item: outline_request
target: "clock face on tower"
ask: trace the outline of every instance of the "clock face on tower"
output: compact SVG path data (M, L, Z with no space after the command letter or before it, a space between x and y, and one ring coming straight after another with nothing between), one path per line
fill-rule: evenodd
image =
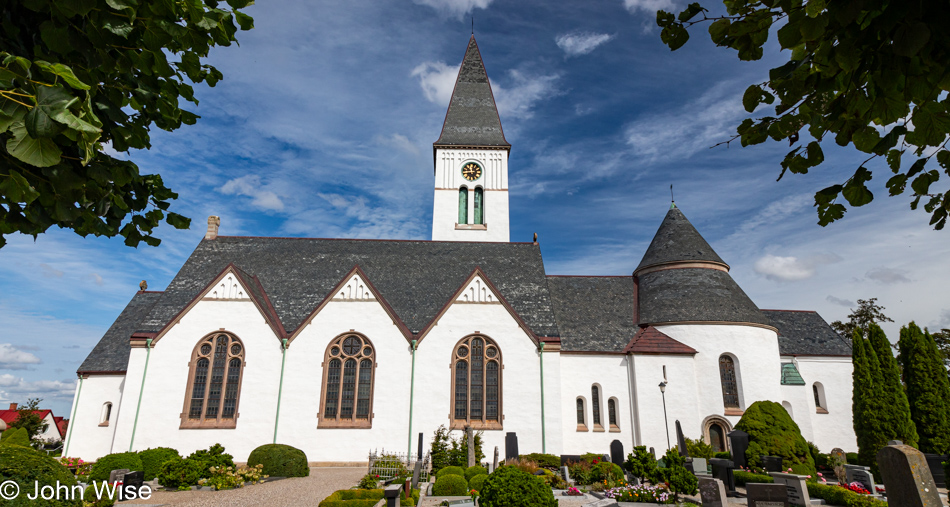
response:
M461 171L464 178L469 181L474 181L478 179L482 174L482 169L480 165L474 162L469 162L463 166Z

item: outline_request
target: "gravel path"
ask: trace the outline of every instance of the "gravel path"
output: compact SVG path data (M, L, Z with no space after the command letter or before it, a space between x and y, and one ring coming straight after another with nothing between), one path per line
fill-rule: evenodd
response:
M349 488L355 485L366 472L366 467L352 468L332 468L319 467L310 469L310 476L305 478L291 478L230 490L216 492L208 491L183 491L177 492L159 491L154 493L150 499L122 502L122 505L163 505L187 507L222 506L267 506L279 507L316 506L324 499L336 490Z

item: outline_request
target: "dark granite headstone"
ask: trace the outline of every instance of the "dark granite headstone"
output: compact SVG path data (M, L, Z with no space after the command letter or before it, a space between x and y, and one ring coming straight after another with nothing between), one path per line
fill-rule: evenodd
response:
M505 458L506 462L513 459L516 460L519 458L518 441L517 436L515 432L507 432L505 437L506 453Z
M773 472L769 474L773 479L775 484L783 484L786 488L788 501L790 505L807 506L811 506L811 500L807 489L806 480L806 476L791 474Z
M570 463L575 463L579 462L583 460L580 455L561 455L561 465L564 466Z
M789 501L786 487L781 484L770 484L750 483L746 485L748 504L749 507L789 507Z
M725 507L728 503L726 491L722 480L702 477L698 479L698 487L701 500L703 507Z
M420 432L418 435L418 444L417 459L421 461L423 458L423 443L424 437L423 433Z
M128 469L118 469L110 471L109 483L123 482L125 474L129 473L131 471Z
M611 462L618 465L622 467L625 460L623 445L619 440L613 440L610 445Z
M934 481L938 488L947 488L946 483L945 472L942 464L950 460L950 456L946 455L924 454L926 460L930 469L931 474L933 477Z
M398 507L400 504L400 493L403 489L403 485L399 484L393 484L388 486L384 490L384 496L387 503L387 507Z
M124 475L123 482L123 498L128 499L137 498L139 492L144 482L144 471L135 471L133 472L129 472ZM132 486L133 496L126 496L125 492L129 491L126 487Z
M740 430L735 430L726 435L729 437L732 457L736 467L748 468L748 465L746 457L746 451L749 445L749 434Z
M899 499L901 507L941 507L943 504L923 454L918 450L906 445L884 446L877 454L877 461L887 494L889 499Z
M735 480L734 475L735 463L731 460L716 458L714 458L709 460L712 467L712 474L714 478L722 481L729 496L735 496Z
M759 457L762 466L766 472L784 472L783 465L783 458L776 456L767 456L763 455Z
M857 465L845 465L846 473L846 482L849 483L856 482L860 484L872 494L876 494L874 479L869 467Z
M411 489L416 489L418 485L420 479L422 467L423 462L420 460L416 460L413 472L411 485Z
M679 420L676 420L675 423L676 433L677 439L678 451L681 456L688 457L690 456L686 445L685 438L682 431L681 425Z

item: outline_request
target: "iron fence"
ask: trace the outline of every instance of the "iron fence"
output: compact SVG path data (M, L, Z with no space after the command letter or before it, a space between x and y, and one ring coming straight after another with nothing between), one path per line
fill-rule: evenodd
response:
M386 481L401 477L407 477L411 478L415 467L420 458L417 453L393 452L384 450L370 450L368 457L368 473L378 476L380 480ZM422 463L419 480L421 483L429 480L430 455L427 451L421 458Z

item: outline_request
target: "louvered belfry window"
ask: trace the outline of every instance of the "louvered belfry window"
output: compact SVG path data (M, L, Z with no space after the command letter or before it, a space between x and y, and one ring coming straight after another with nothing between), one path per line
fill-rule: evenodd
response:
M238 405L244 362L244 348L242 342L230 333L218 332L202 338L194 350L190 365L189 382L181 428L195 427L235 427L238 414Z
M492 339L480 335L472 335L461 340L455 347L452 362L452 390L454 403L452 409L451 428L463 428L467 424L477 428L501 428L502 419L501 402L501 392L502 386L501 377L502 363L500 350Z
M725 408L740 408L737 381L734 361L729 355L722 355L719 360L720 372L724 405Z
M327 348L325 356L322 396L322 406L319 416L318 427L338 427L367 428L371 427L375 361L375 349L369 339L361 335L349 333L338 337L331 341Z

